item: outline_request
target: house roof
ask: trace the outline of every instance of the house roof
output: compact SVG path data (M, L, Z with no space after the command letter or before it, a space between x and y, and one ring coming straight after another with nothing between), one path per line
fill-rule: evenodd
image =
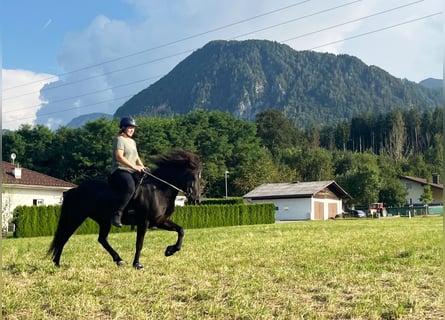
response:
M416 177L408 176L398 176L402 179L408 180L414 182L421 184L422 186L427 185L429 185L434 188L438 189L443 190L443 184L439 184L428 182L427 179L420 178Z
M243 196L243 198L262 199L285 198L299 198L312 197L317 193L327 188L337 195L341 199L350 198L352 197L334 181L314 181L312 182L301 182L281 183L263 184Z
M2 184L7 185L14 185L33 186L50 187L71 188L76 187L76 185L57 178L52 177L26 168L21 168L21 178L17 179L14 174L13 171L15 167L13 164L3 161L2 162Z

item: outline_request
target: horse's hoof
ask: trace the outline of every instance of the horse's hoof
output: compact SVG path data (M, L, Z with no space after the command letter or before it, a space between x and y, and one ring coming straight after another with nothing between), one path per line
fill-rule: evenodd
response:
M120 267L124 266L125 264L126 263L122 260L118 260L120 261L116 261L117 266Z
M175 253L180 250L181 249L179 249L174 246L169 246L166 248L165 255L167 257L173 255Z
M139 270L144 269L144 266L142 264L138 263L134 263L133 265L134 269Z

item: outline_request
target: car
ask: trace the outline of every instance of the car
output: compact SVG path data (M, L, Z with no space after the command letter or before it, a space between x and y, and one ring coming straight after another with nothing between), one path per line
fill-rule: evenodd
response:
M351 216L357 218L365 218L367 217L366 213L362 210L351 210Z

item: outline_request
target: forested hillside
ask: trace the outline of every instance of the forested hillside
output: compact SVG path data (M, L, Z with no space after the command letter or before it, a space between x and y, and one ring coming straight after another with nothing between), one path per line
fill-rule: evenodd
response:
M116 111L115 116L135 115L152 116L169 116L186 113L196 109L223 111L243 120L255 121L256 115L268 109L278 109L298 127L307 128L313 124L324 125L334 125L362 114L383 115L396 109L404 110L413 107L422 112L443 104L442 90L429 88L413 82L396 78L380 68L367 65L357 58L349 55L338 55L308 51L296 51L286 45L264 40L248 40L246 41L213 41L193 53L176 66L170 73L149 87L135 95Z
M379 200L389 205L398 205L404 202L404 188L397 178L399 174L431 179L432 173L441 173L443 161L443 110L438 108L421 112L413 108L408 110L396 110L386 115L358 116L333 126L313 126L304 130L295 126L283 113L277 110L267 110L259 114L254 122L239 119L223 112L196 110L185 115L169 118L137 117L138 126L135 136L142 159L149 166L151 157L175 148L182 148L199 154L203 163L202 179L204 197L221 197L225 194L224 173L228 171L228 196L241 196L262 183L277 182L326 180L335 179L353 198L352 203L365 205ZM106 179L110 169L111 159L111 139L118 131L118 122L103 118L88 123L80 128L63 127L54 132L41 125L34 127L25 125L16 131L6 131L3 136L2 158L8 160L12 152L17 154L16 162L25 167L75 183L91 178Z

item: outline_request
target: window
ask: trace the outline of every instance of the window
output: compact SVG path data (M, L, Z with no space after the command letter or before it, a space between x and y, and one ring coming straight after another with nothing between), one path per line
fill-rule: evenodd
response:
M405 183L406 190L407 189L409 190L412 189L412 183L410 182L409 182Z
M44 200L42 199L33 199L33 205L38 205L36 206L40 205L44 205Z

